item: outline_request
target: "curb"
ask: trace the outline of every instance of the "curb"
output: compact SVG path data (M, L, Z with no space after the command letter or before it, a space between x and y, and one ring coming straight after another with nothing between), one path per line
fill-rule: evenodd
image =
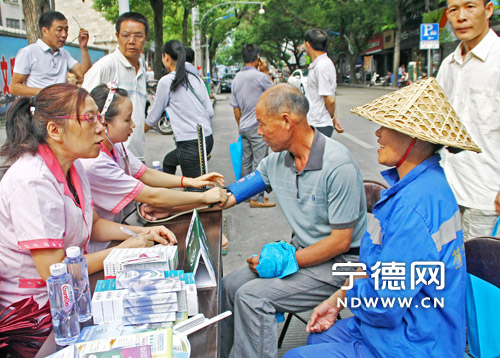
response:
M371 89L377 89L384 90L390 92L398 90L398 88L390 86L388 87L384 87L380 85L378 86L371 86L364 84L348 84L342 83L344 84L339 84L338 87L356 88Z

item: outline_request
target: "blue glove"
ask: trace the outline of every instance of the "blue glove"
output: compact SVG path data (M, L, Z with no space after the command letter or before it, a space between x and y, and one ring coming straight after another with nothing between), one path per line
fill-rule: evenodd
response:
M299 267L295 256L296 248L293 246L283 241L278 241L280 242L269 243L265 245L261 252L258 264L256 268L260 278L272 278L276 277L283 278L298 271Z
M258 171L255 171L228 186L228 190L234 195L237 203L239 203L265 190L266 186L264 181L262 177Z

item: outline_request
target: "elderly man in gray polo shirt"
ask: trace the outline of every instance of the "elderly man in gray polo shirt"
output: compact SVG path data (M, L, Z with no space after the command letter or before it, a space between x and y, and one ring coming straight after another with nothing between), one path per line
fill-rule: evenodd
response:
M243 153L241 173L242 178L255 170L263 158L267 155L268 151L267 147L262 138L257 132L258 124L255 113L256 104L260 96L269 88L273 85L268 74L267 67L264 61L260 57L261 49L256 45L251 44L244 46L242 51L242 55L245 65L235 77L232 84L232 98L230 105L233 107L235 119L238 125L243 144ZM261 207L273 207L276 205L270 202L265 198L263 192L250 199L250 207L258 208Z
M256 171L246 178L248 186L274 191L294 234L292 240L293 248L287 244L286 275L264 276L262 268L266 261L278 261L274 255L266 259L265 246L260 254L247 259L248 265L231 273L222 279L222 311L231 310L234 314L222 322L222 342L221 357L228 357L234 342L234 357L277 357L277 312L299 312L311 309L328 297L344 283L346 276L332 276L332 264L337 263L357 262L359 258L359 246L366 227L366 203L361 172L350 152L341 144L321 134L307 123L308 101L299 90L289 84L279 84L268 89L259 99L256 108L256 115L259 123L258 132L274 152L262 160ZM228 200L226 208L244 200L245 195L234 192ZM354 267L343 267L344 271L354 271Z

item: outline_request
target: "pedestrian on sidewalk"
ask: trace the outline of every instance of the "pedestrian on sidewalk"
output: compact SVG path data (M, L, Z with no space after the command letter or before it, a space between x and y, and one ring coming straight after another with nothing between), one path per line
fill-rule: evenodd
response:
M190 71L186 66L186 57L185 50L181 42L177 40L170 40L164 44L162 62L167 69L168 74L160 79L158 83L155 100L146 119L146 130L156 125L163 113L167 110L175 139L176 148L165 156L163 162L163 171L174 175L179 164L184 177L199 177L202 173L200 163L197 126L199 124L203 125L205 138L207 156L211 153L214 143L211 121L214 111L205 84L200 77Z
M307 84L307 94L310 104L310 108L307 117L309 124L328 137L332 135L334 130L341 134L344 130L338 119L335 93L337 85L337 79L335 66L327 54L328 38L326 32L321 29L311 29L306 32L304 40L304 47L307 54L311 59Z
M261 51L257 45L251 44L243 46L242 55L245 65L236 75L232 83L232 97L230 105L233 106L234 116L237 123L243 144L243 152L241 172L242 177L256 170L261 160L267 156L268 152L268 148L261 135L257 134L258 126L258 122L256 117L255 108L259 97L269 88L274 84L270 79L265 60L260 57ZM260 208L273 207L277 204L268 201L268 199L264 197L264 193L259 193L250 199L250 207L255 208Z
M457 154L443 153L442 164L451 187L456 197L463 216L462 225L465 240L481 236L491 236L498 217L494 203L495 197L500 188L500 93L499 89L500 79L500 38L490 27L489 21L494 11L494 4L488 0L447 0L447 18L456 36L461 42L453 53L444 60L438 72L437 79L473 139L483 151L479 154L464 151Z

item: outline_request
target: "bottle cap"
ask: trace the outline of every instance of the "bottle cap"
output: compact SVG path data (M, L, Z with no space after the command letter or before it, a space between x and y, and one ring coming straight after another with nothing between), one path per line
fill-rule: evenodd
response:
M153 161L152 164L153 168L158 167L160 167L161 166L160 161Z
M68 258L75 258L79 256L80 256L81 252L80 247L76 246L71 246L66 249L66 254Z
M50 267L50 272L52 276L59 276L63 274L67 273L67 269L66 264L62 263L55 263L57 264L52 264Z

